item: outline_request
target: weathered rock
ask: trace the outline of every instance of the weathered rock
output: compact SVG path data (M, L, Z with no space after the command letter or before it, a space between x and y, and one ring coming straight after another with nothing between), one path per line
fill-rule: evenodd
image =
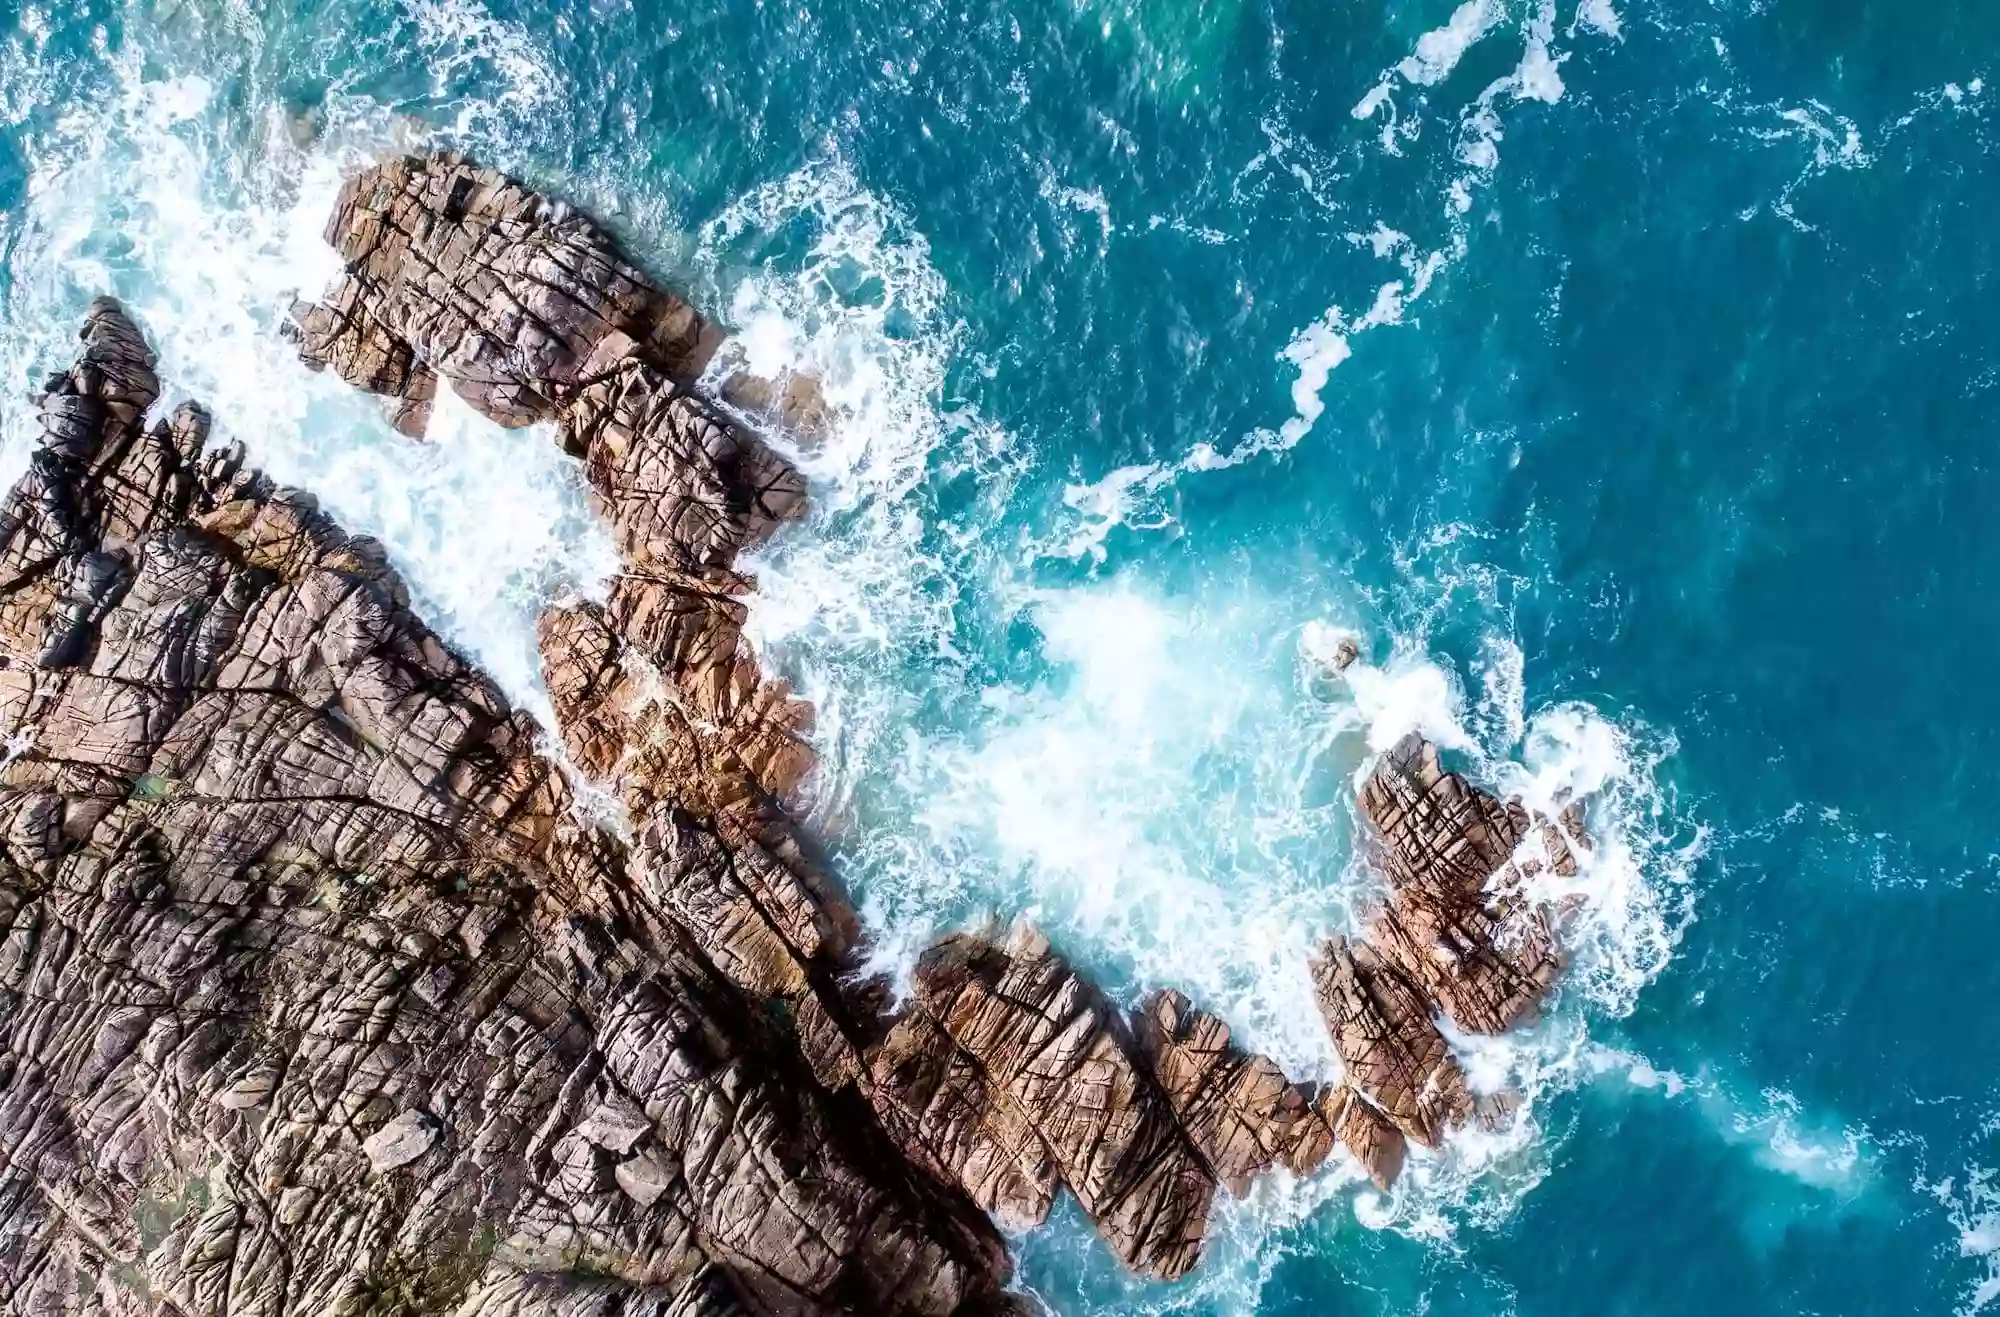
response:
M1390 889L1359 943L1336 937L1313 966L1319 999L1347 1073L1347 1086L1321 1108L1336 1134L1378 1182L1386 1185L1402 1162L1402 1136L1429 1147L1476 1114L1487 1124L1505 1123L1515 1106L1512 1094L1473 1095L1433 1017L1441 1011L1458 1029L1475 1033L1500 1033L1531 1017L1561 970L1555 911L1533 898L1529 883L1544 869L1565 877L1577 872L1573 846L1583 845L1581 807L1567 809L1561 822L1532 817L1519 802L1499 800L1442 768L1436 746L1413 733L1381 757L1359 794L1362 810L1375 832L1376 857Z
M652 1122L643 1109L623 1093L614 1091L607 1095L577 1128L577 1133L594 1146L619 1154L628 1153L653 1130Z
M1427 1147L1437 1146L1444 1134L1469 1118L1474 1104L1463 1074L1432 1018L1430 1002L1369 945L1335 937L1312 966L1319 1002L1346 1070L1348 1084L1361 1092L1409 1138Z
M440 1131L437 1122L428 1113L407 1109L362 1141L362 1148L375 1172L381 1174L406 1166L423 1156L437 1143Z
M1359 1163L1377 1187L1387 1190L1401 1173L1407 1148L1405 1136L1400 1129L1349 1085L1343 1084L1323 1092L1315 1107L1337 1140Z
M1235 1049L1225 1022L1195 1009L1183 994L1170 990L1155 995L1141 1012L1138 1034L1153 1071L1187 1136L1217 1179L1240 1197L1258 1174L1279 1163L1299 1174L1315 1168L1331 1150L1331 1133L1303 1091L1288 1081L1273 1061Z
M1560 958L1550 913L1523 899L1512 857L1531 833L1546 847L1546 861L1563 873L1575 869L1561 830L1545 820L1535 823L1518 803L1499 801L1442 769L1435 746L1412 733L1383 757L1361 791L1361 805L1382 844L1382 866L1392 888L1389 900L1368 939L1462 1029L1479 1033L1501 1033L1531 1015L1559 973Z
M407 431L421 434L429 394L440 376L478 410L504 425L521 425L550 415L615 358L600 350L610 341L641 351L673 379L690 380L700 373L721 336L684 302L661 289L620 256L609 235L562 203L552 203L504 176L450 155L393 158L348 180L325 234L347 266L342 279L320 304L295 306L293 320L307 362L332 366L349 384L399 400L408 415Z
M533 725L416 619L379 546L341 531L307 497L244 469L237 451L209 449L198 410L141 428L159 388L142 338L114 303L93 307L78 365L49 384L43 445L0 512L0 735L18 749L0 769L0 1141L0 1292L66 1311L89 1289L121 1310L248 1314L288 1311L581 1311L648 1303L694 1311L943 1313L990 1307L1009 1273L1003 1245L971 1202L910 1166L860 1105L814 1084L793 1033L713 961L622 843L571 819L566 781L536 750Z
M1433 1019L1440 1008L1467 1029L1503 1029L1529 1012L1555 972L1553 921L1527 893L1537 869L1573 867L1581 826L1532 820L1444 773L1420 742L1386 758L1363 801L1381 836L1390 892L1365 944L1334 943L1314 972L1348 1082L1314 1100L1175 992L1128 1021L1025 927L1000 944L961 933L924 954L904 1010L889 1015L883 985L858 978L860 922L789 809L811 766L809 707L762 674L742 634L749 585L736 557L801 508L805 488L790 465L691 386L719 336L584 219L456 156L395 159L352 180L327 231L347 270L324 302L294 312L305 357L397 402L396 424L418 435L440 380L502 424L549 419L583 469L625 564L605 603L547 610L538 635L568 769L609 788L623 814L616 833L587 820L528 719L424 626L382 548L207 443L208 417L192 404L146 427L159 387L143 338L113 303L93 307L79 363L47 387L43 441L0 515L0 1023L0 1291L56 1312L93 1290L110 1310L533 1313L1007 1312L1008 1256L985 1213L1013 1227L1041 1221L1066 1185L1123 1262L1161 1278L1195 1266L1215 1195L1277 1164L1308 1172L1340 1141L1385 1185L1411 1137L1430 1144L1467 1118L1508 1119L1505 1096L1474 1100ZM723 382L735 415L824 420L823 399L798 380Z
M1190 1142L1164 1092L1153 1082L1124 1036L1120 1016L1055 954L1038 931L1018 926L1002 946L969 935L950 936L924 953L915 972L916 992L911 1011L928 1019L976 1068L986 1087L973 1105L997 1104L1039 1139L1055 1169L1121 1261L1137 1270L1170 1280L1197 1263L1217 1181Z

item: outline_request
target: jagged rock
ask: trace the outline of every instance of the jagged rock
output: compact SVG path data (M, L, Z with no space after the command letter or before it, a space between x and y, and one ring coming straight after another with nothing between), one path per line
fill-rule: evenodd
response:
M1296 1173L1306 1173L1323 1161L1331 1147L1331 1133L1303 1091L1288 1081L1273 1061L1235 1049L1224 1021L1195 1009L1183 994L1169 990L1156 994L1141 1011L1138 1034L1156 1080L1168 1098L1185 1133L1217 1179L1239 1197L1246 1193L1254 1177L1274 1165L1283 1164Z
M118 1311L160 1303L181 1314L364 1310L581 1311L656 1302L693 1311L946 1313L992 1307L1010 1269L1001 1241L969 1201L908 1164L865 1111L814 1083L792 1032L711 960L621 841L572 819L567 782L535 749L534 726L418 620L378 544L342 532L309 498L243 468L238 450L210 448L198 409L141 428L159 389L143 339L113 302L93 305L78 363L48 386L44 443L0 512L0 735L20 749L0 769L0 1141L0 1291L61 1312L92 1290Z
M604 604L548 609L537 635L568 768L611 789L623 814L615 831L588 820L528 718L423 625L381 545L340 529L309 496L250 471L193 404L147 427L160 388L143 337L113 302L92 306L78 363L46 387L42 441L0 517L0 1150L0 1290L38 1311L69 1311L93 1292L107 1311L568 1313L1001 1314L1011 1262L985 1211L1013 1227L1040 1221L1066 1185L1123 1262L1160 1278L1195 1266L1218 1184L1240 1191L1265 1166L1310 1170L1338 1139L1386 1184L1409 1136L1430 1144L1476 1110L1431 1014L1441 1005L1467 1028L1504 1027L1530 1009L1554 971L1553 931L1527 894L1537 867L1573 866L1580 825L1533 820L1472 791L1419 748L1389 758L1364 806L1382 834L1391 890L1368 945L1336 942L1315 970L1348 1084L1315 1101L1176 993L1129 1022L1032 932L947 938L921 957L911 1001L890 1016L881 983L860 978L860 921L789 810L811 763L809 707L762 674L748 644L738 555L803 506L793 467L691 387L718 335L581 217L455 155L393 160L350 181L327 233L347 271L326 300L294 309L304 357L397 401L396 425L418 435L441 380L502 424L548 419L581 464L625 563ZM724 382L737 413L796 420L824 402L797 380ZM1477 1103L1481 1120L1506 1119L1505 1099Z
M406 1166L423 1156L436 1144L440 1133L437 1121L427 1113L408 1109L392 1119L380 1129L362 1141L362 1148L375 1172L381 1174Z
M1382 844L1382 867L1390 882L1390 900L1369 932L1369 940L1462 1029L1480 1033L1502 1033L1532 1014L1560 971L1560 957L1550 913L1524 899L1513 856L1531 834L1545 846L1545 861L1561 873L1576 869L1561 829L1545 820L1535 822L1517 802L1501 802L1442 769L1435 746L1413 733L1384 755L1361 791L1361 805Z
M971 935L950 936L925 952L916 968L913 1013L927 1018L942 1039L969 1059L984 1087L929 1113L949 1118L967 1104L975 1111L999 1105L993 1125L1016 1124L1038 1138L1051 1164L1119 1258L1134 1269L1169 1280L1186 1273L1198 1260L1217 1182L1177 1120L1174 1109L1123 1036L1123 1021L1052 949L1041 934L1022 925L1000 946ZM931 1137L931 1147L951 1147L947 1140ZM1034 1158L1013 1157L1016 1168Z
M1330 941L1312 967L1319 1001L1347 1073L1347 1083L1367 1096L1407 1137L1427 1147L1436 1147L1445 1133L1463 1123L1473 1110L1464 1075L1432 1019L1429 1001L1369 945L1338 936Z
M1382 757L1360 790L1360 804L1378 843L1374 854L1390 890L1359 943L1335 937L1313 965L1319 1000L1347 1074L1347 1084L1321 1107L1329 1125L1379 1184L1386 1186L1401 1165L1403 1136L1429 1147L1476 1114L1487 1125L1505 1124L1519 1099L1507 1094L1474 1096L1433 1017L1441 1010L1461 1031L1500 1033L1531 1017L1560 972L1556 912L1534 899L1528 884L1545 869L1566 877L1577 872L1573 848L1584 845L1580 802L1558 822L1532 816L1519 802L1498 800L1442 767L1436 747L1413 732Z
M1344 1084L1324 1091L1316 1104L1316 1109L1337 1140L1359 1163L1377 1187L1387 1190L1399 1175L1405 1160L1407 1145L1403 1132L1352 1087Z
M692 938L706 959L747 994L781 1003L813 1075L828 1090L856 1086L908 1158L1014 1227L1043 1219L1059 1186L1069 1186L1123 1259L1143 1270L1175 1276L1194 1264L1217 1181L1240 1193L1268 1165L1308 1171L1330 1152L1335 1132L1272 1064L1230 1047L1226 1028L1176 995L1154 1001L1136 1032L1031 934L1002 949L969 937L949 940L925 956L916 1002L885 1031L866 992L851 987L859 922L786 813L784 804L811 767L808 708L762 676L742 637L746 582L733 571L737 555L803 506L804 486L790 465L687 387L686 345L713 345L704 328L687 338L679 304L624 262L600 231L497 174L445 156L389 161L350 182L327 234L349 270L324 309L302 311L306 353L402 394L426 367L504 424L553 415L561 444L579 459L625 565L606 603L545 612L539 636L548 686L568 755L587 776L613 786L632 829L627 871ZM746 413L819 423L824 401L803 382L737 377L723 383L723 397ZM585 271L551 323L532 270L559 249L565 266Z
M652 1122L643 1109L620 1092L607 1095L577 1128L577 1133L594 1146L619 1154L629 1153L644 1138L652 1132Z
M720 342L719 331L624 260L607 234L562 203L552 203L504 176L452 155L394 158L347 181L325 234L346 265L344 276L320 304L294 306L293 325L307 363L329 366L358 388L399 400L408 432L419 433L438 376L482 413L507 426L548 417L591 377L611 367L606 341L643 353L673 380L692 380Z

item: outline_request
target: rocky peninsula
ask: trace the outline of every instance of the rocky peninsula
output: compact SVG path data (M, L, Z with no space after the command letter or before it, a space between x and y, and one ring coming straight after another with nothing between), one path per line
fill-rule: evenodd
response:
M304 360L388 400L396 428L419 438L441 385L504 426L546 421L581 466L623 562L605 602L550 606L537 629L564 762L540 752L536 725L419 618L384 549L253 470L194 404L153 418L162 387L142 333L113 301L92 306L75 363L44 386L42 438L0 526L0 1290L12 1311L177 1314L973 1314L1018 1308L1003 1230L1033 1227L1067 1189L1125 1266L1167 1280L1197 1266L1214 1203L1274 1168L1309 1173L1341 1146L1386 1187L1413 1141L1428 1148L1469 1120L1506 1118L1507 1095L1475 1095L1440 1028L1499 1033L1530 1017L1560 974L1559 915L1530 898L1535 869L1575 870L1581 813L1548 820L1474 788L1414 736L1381 758L1359 794L1383 896L1356 936L1331 940L1312 969L1344 1081L1312 1089L1233 1045L1225 1024L1173 990L1123 1012L1031 928L951 934L922 955L907 1001L862 975L861 921L790 805L813 766L810 709L762 671L741 633L752 588L736 559L805 507L805 483L756 429L813 422L810 390L749 378L702 386L721 331L631 263L589 218L457 156L394 158L349 180L326 231L346 274L291 318ZM615 827L577 806L586 783L619 802Z

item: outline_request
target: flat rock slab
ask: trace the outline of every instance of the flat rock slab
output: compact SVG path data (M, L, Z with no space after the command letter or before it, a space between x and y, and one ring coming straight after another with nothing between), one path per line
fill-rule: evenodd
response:
M383 1174L406 1166L422 1157L436 1145L440 1134L439 1124L431 1115L419 1110L405 1110L363 1141L363 1150L376 1174Z

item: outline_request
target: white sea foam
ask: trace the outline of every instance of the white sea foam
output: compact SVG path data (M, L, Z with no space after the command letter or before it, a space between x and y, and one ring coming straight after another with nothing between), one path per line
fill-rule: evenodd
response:
M2000 1300L2000 1170L1972 1161L1961 1173L1934 1180L1920 1173L1912 1184L1914 1191L1936 1202L1955 1238L1957 1254L1971 1263L1976 1274L1956 1312L1959 1317L1972 1317ZM1979 1140L1989 1146L2000 1133L2000 1112L1988 1111L1981 1120L1976 1132Z
M1503 7L1494 0L1463 0L1444 26L1422 33L1410 55L1395 67L1406 82L1417 85L1431 85L1441 82L1450 75L1470 48L1496 26L1502 17Z
M1334 371L1352 355L1352 337L1363 330L1404 323L1408 309L1426 297L1438 275L1462 259L1469 248L1466 220L1476 193L1489 184L1498 168L1505 125L1502 106L1525 100L1555 105L1566 91L1559 69L1569 54L1557 48L1555 0L1536 0L1521 23L1522 54L1513 72L1490 83L1458 110L1453 128L1455 159L1467 168L1448 179L1439 199L1446 228L1441 244L1420 252L1402 231L1377 218L1374 232L1402 240L1385 247L1377 240L1378 257L1399 246L1407 278L1379 288L1369 313L1350 319L1338 304L1297 332L1279 355L1299 373L1292 389L1293 415L1274 431L1254 431L1218 462L1213 445L1203 443L1184 464L1190 469L1229 464L1294 446L1311 433L1325 412L1324 392ZM1421 113L1406 117L1394 101L1397 83L1428 89L1446 80L1470 48L1500 26L1506 7L1488 0L1465 0L1444 26L1421 35L1410 55L1383 73L1351 112L1355 119L1382 117L1381 147L1394 155L1421 130ZM1604 0L1586 0L1566 35L1574 37L1580 28L1617 36L1617 18Z
M1827 1196L1820 1203L1853 1204L1869 1189L1877 1174L1876 1145L1867 1130L1810 1110L1791 1091L1767 1085L1752 1099L1740 1095L1744 1086L1705 1064L1688 1075L1658 1068L1644 1057L1628 1051L1592 1045L1582 1059L1589 1076L1601 1082L1622 1079L1634 1090L1656 1094L1669 1101L1691 1103L1716 1138L1745 1152L1762 1169ZM1754 1230L1761 1223L1746 1222Z
M1569 31L1573 37L1579 30L1588 30L1614 40L1622 40L1623 31L1621 19L1610 0L1579 0Z
M211 407L220 439L237 438L274 478L311 489L350 529L382 537L429 618L482 662L516 698L543 707L531 618L555 589L590 588L616 564L608 539L585 506L574 465L539 431L505 432L442 396L430 444L415 444L390 432L380 407L332 378L308 372L275 330L293 292L316 295L339 265L318 237L344 170L383 153L397 136L397 124L366 102L334 95L315 143L301 147L276 106L245 126L220 111L217 85L203 74L154 70L143 48L99 51L116 91L105 102L68 111L59 136L30 161L29 195L9 265L13 287L0 361L10 385L0 403L6 458L16 471L36 430L25 382L70 361L74 328L90 296L111 291L137 316L157 351L168 398L195 397ZM449 34L453 59L469 59L495 32L462 26ZM465 15L462 4L428 9Z

